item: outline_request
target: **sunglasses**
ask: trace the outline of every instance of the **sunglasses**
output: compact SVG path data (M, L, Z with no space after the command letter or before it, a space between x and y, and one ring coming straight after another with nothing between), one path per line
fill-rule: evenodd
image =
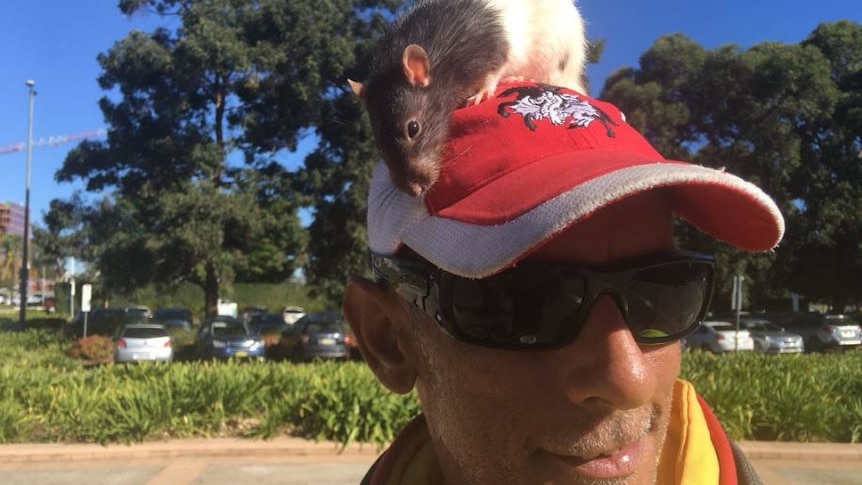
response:
M592 268L525 262L487 278L473 279L458 276L440 269L426 261L382 256L373 252L370 256L371 267L378 281L395 288L406 299L426 312L449 335L460 341L487 348L522 351L552 350L563 347L575 340L584 324L591 306L601 294L613 297L636 341L644 345L655 345L678 341L698 327L707 312L712 295L715 259L708 255L684 251L675 251L605 268Z

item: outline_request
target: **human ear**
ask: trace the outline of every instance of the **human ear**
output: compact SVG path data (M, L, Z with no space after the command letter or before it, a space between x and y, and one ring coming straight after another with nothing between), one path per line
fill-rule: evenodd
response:
M409 321L409 316L400 299L395 293L380 285L361 277L352 277L346 286L343 302L343 312L353 332L365 360L380 382L391 391L402 394L410 392L413 388L417 374L408 353L410 335L405 329Z

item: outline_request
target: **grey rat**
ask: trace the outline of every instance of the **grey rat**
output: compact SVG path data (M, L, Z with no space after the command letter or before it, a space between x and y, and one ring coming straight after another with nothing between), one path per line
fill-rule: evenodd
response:
M382 37L372 57L366 81L362 83L350 80L350 85L367 109L374 135L395 187L413 196L423 195L436 181L440 172L442 151L449 134L451 115L455 109L490 98L500 82L509 79L525 79L568 87L585 94L584 77L587 45L581 16L572 0L424 0L392 24Z

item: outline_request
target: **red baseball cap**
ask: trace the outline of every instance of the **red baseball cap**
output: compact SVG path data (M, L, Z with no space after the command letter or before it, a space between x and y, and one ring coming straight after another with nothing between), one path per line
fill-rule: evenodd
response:
M519 83L500 86L494 97L477 105L455 110L450 139L443 153L440 177L423 197L412 197L394 188L384 163L376 167L369 192L368 227L370 250L383 255L395 255L404 244L439 268L466 277L480 278L492 275L514 264L544 242L602 207L635 194L659 188L669 194L674 212L703 231L731 245L750 251L765 251L774 248L784 235L784 220L774 201L756 186L726 172L679 161L666 160L627 122L618 108L566 88L533 83Z

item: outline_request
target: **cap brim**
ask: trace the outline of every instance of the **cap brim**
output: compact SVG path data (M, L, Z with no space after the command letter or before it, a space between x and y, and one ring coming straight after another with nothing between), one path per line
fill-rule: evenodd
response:
M514 173L491 182L435 215L431 215L420 199L410 197L396 190L372 189L372 204L377 204L376 218L369 225L387 225L386 231L370 230L372 251L393 255L403 243L441 269L467 277L480 278L494 274L510 266L571 225L609 204L642 192L660 189L668 193L675 213L711 236L744 250L765 251L776 247L784 232L784 221L775 203L758 187L726 172L681 162L640 160L622 160L627 154L581 153L578 160L594 156L602 161L606 171L583 182L583 174L566 173L573 164L544 162L522 174ZM506 198L519 199L515 207L532 207L527 210L508 213L501 211L500 194L507 194ZM373 184L391 184L386 169L378 166ZM530 177L553 177L560 181L548 189L548 184L532 184ZM521 197L534 197L537 204L522 204ZM389 240L375 240L372 234L390 234ZM504 215L502 219L483 219L482 214ZM545 187L545 193L535 194L536 187ZM619 157L621 163L615 170L613 160ZM550 198L547 189L556 191ZM571 180L570 187L565 187L566 180Z

